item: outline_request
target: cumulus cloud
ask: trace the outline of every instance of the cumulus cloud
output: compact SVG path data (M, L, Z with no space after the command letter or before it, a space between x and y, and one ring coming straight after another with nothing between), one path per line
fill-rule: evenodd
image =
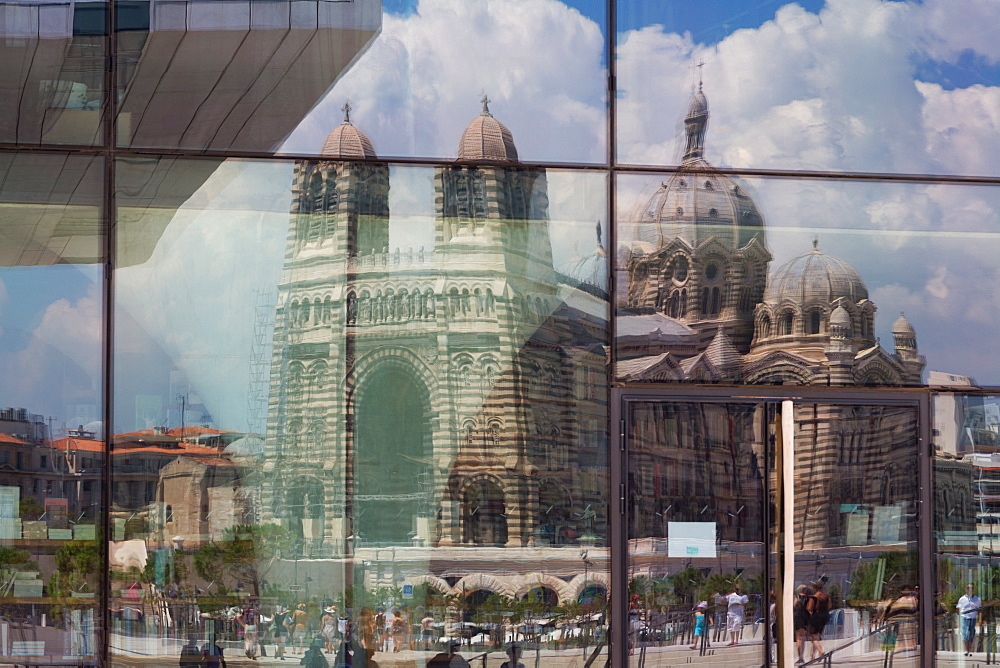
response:
M285 143L284 151L315 153L325 137L341 119L340 105L350 99L353 122L370 136L379 155L453 158L463 128L480 112L479 91L488 93L492 113L512 131L522 160L590 162L605 159L606 135L604 41L599 25L557 0L509 0L502 2L469 2L465 0L421 0L414 14L403 17L385 13L381 35Z
M62 298L48 303L32 331L6 332L17 339L6 342L8 352L0 357L0 373L4 378L16 379L16 394L7 397L8 401L48 415L65 415L67 406L74 404L99 405L102 391L101 381L103 342L103 298L99 284L90 283L84 295L76 299Z

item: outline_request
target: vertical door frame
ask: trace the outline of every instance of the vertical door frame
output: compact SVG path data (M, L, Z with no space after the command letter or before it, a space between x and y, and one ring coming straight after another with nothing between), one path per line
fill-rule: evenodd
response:
M613 434L610 458L611 487L610 512L611 586L609 603L611 624L610 664L612 668L626 668L628 664L627 648L628 618L628 513L627 502L628 410L631 403L657 401L667 402L748 403L757 402L779 406L782 401L844 405L909 406L916 411L917 422L916 435L918 469L917 522L917 550L922 603L919 613L920 666L926 668L935 665L934 599L935 595L934 574L936 547L934 540L933 448L931 436L932 398L928 389L855 388L835 389L815 387L745 386L736 387L659 385L611 387L610 415ZM765 556L765 580L770 569L770 558ZM765 641L769 636L769 627L765 632Z

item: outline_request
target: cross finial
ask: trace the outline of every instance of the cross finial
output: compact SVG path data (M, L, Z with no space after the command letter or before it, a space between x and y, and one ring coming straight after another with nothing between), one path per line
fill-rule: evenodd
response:
M602 247L602 232L601 223L599 219L596 223L597 242L598 248Z
M702 60L695 64L699 71L698 76L699 74L699 93L702 89L702 69L706 63Z
M482 115L489 115L490 113L488 107L490 100L485 92L486 91L481 91L481 97L480 99L483 105L482 110Z
M812 244L813 244L813 250L816 251L818 250L818 237L814 237Z
M349 101L345 101L345 104L340 108L344 113L344 122L349 124L350 120L350 116L349 115L352 108Z

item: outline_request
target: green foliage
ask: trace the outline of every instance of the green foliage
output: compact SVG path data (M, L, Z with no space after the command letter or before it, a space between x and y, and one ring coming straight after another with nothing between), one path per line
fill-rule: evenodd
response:
M221 540L206 544L193 554L192 561L196 573L207 582L215 582L220 593L236 589L240 584L250 584L254 595L260 596L260 584L275 561L293 546L293 538L287 529L277 524L239 525L226 530Z
M34 497L23 497L19 503L19 515L22 520L31 521L36 521L45 513L44 506L37 501Z
M898 596L900 587L917 583L919 566L917 553L915 549L904 551L883 552L873 562L860 564L851 576L851 583L848 595L848 600L867 601ZM881 571L881 592L879 585L879 575Z
M99 590L99 582L103 564L103 552L98 541L72 541L65 544L55 552L56 572L49 580L49 595L58 596L69 596L72 591L95 592Z

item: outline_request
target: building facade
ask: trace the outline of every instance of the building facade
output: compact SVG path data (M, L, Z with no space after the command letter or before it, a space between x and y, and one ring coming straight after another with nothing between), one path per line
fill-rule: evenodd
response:
M995 6L968 3L957 15L928 2L840 0L700 8L677 2L278 0L0 1L0 406L0 439L0 662L31 665L177 665L223 653L231 666L323 655L329 665L458 665L613 666L855 664L943 665L989 657L996 632L998 377L993 345L1000 186L996 51L976 27L1000 22ZM958 616L970 586L984 604L970 624ZM794 604L801 593L826 609L804 624Z

